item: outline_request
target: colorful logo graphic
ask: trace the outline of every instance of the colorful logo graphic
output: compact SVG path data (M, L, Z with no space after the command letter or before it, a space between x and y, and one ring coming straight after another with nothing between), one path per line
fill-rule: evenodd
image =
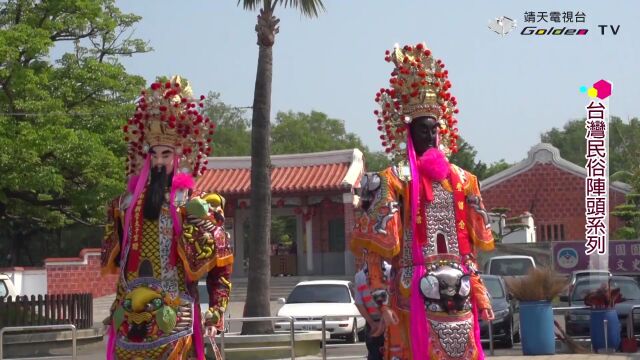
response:
M598 97L599 99L603 100L610 96L612 92L612 84L605 80L602 79L594 83L592 87L588 88L585 86L580 87L580 93L586 93L590 98L594 98Z
M575 268L578 263L578 254L576 250L572 248L567 247L560 249L557 254L556 263L562 268L566 269L570 269Z

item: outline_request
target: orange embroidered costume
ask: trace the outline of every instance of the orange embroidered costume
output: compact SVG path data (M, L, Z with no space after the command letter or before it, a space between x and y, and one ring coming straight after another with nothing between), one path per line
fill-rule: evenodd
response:
M155 83L142 92L135 114L123 128L129 148L128 165L130 179L128 191L113 201L108 208L108 223L102 248L103 273L120 273L116 298L112 306L106 359L180 359L191 358L204 359L202 321L222 330L223 313L226 308L231 288L230 278L233 256L224 227L224 199L216 194L193 194L194 178L204 172L211 139L215 125L196 110L204 98L192 99L189 84L177 76L168 81ZM149 175L154 149L160 149L173 156L170 185L161 189L159 215L151 219L144 214L146 197L151 197ZM198 280L206 275L209 303L202 320L197 290Z
M494 245L487 214L483 207L476 176L446 161L444 154L456 151L456 99L447 92L451 86L442 62L433 58L424 43L387 51L386 60L395 65L388 89L382 89L375 96L382 109L375 111L384 146L397 164L381 172L365 174L361 182L361 206L356 215L356 221L351 246L357 256L367 249L368 279L374 298L388 315L385 319L387 326L384 354L386 359L484 359L479 337L478 316L480 311L491 311L491 304L486 290L476 270L475 254L477 249L490 250ZM440 151L444 160L441 180L433 180L421 172L409 127L416 118L433 118L437 127L434 151ZM379 263L384 260L391 260L393 272L390 286L385 284Z

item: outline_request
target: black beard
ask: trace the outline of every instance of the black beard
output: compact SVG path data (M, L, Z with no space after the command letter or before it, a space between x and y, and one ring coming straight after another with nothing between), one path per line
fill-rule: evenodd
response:
M154 220L158 220L165 197L165 193L171 185L172 178L172 174L167 174L167 169L163 166L161 167L155 167L150 170L150 182L145 195L143 210L143 215L145 219Z

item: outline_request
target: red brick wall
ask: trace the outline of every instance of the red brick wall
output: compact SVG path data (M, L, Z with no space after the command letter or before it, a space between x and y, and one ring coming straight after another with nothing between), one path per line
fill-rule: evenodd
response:
M100 259L100 249L83 249L78 258L49 258L45 260L45 267L47 271L47 285L49 294L80 293L92 293L94 298L112 294L116 292L116 287L117 275L113 275L101 276Z
M518 174L487 189L481 190L486 209L505 207L511 210L506 216L517 216L528 210L533 214L537 230L538 241L540 241L540 225L564 225L564 240L585 240L585 223L584 178L563 170L551 164L545 164L537 163L526 172ZM610 210L624 202L624 194L614 189L610 189ZM610 229L612 233L622 225L616 217L610 216Z

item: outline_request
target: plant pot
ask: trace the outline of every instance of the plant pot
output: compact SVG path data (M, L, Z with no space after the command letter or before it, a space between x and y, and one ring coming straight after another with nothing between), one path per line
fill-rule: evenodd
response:
M594 350L605 349L605 348L617 350L619 348L621 341L621 325L617 313L615 309L595 309L591 311L590 329L591 337L591 343ZM605 347L605 340L604 322L605 318L608 321L607 326L607 343Z
M553 311L550 301L529 301L520 303L520 324L522 348L524 355L544 355L555 354L556 347L555 340Z

